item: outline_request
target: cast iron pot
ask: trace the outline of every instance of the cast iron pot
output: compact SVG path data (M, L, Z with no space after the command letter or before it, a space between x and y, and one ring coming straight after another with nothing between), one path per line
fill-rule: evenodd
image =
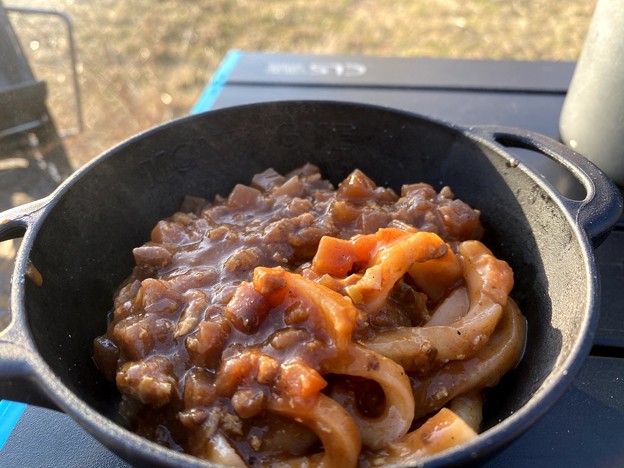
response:
M132 248L146 242L156 221L173 214L186 194L210 198L229 193L236 182L249 183L252 175L269 167L283 173L310 161L318 165L324 175L336 183L358 167L378 183L400 189L401 184L426 180L437 188L449 184L457 197L480 209L487 234L484 242L514 267L516 283L513 295L528 319L528 341L523 362L490 394L484 417L484 431L475 441L430 459L430 465L464 463L490 454L518 436L547 411L571 381L590 349L599 309L599 288L592 243L600 243L620 215L622 202L615 185L592 164L558 142L526 131L494 127L461 128L405 112L367 105L308 101L259 104L213 111L175 121L143 133L110 150L73 175L49 197L0 214L0 241L24 235L12 279L11 322L0 336L1 396L59 407L119 456L138 466L203 465L198 459L158 446L128 431L117 414L120 393L99 374L92 361L92 340L105 331L115 289L130 273L133 263ZM505 147L530 148L558 162L574 175L586 190L583 201L567 200L511 154ZM25 391L23 383L32 382L41 393Z

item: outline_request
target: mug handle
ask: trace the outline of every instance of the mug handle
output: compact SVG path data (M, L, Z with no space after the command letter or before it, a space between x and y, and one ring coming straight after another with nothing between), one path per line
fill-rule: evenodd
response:
M572 200L560 194L551 184L547 182L559 200L573 216L577 224L582 227L592 242L594 248L600 245L611 231L622 215L623 205L622 196L618 188L612 180L592 162L562 143L540 134L528 130L502 126L490 125L469 127L468 132L483 137L485 144L493 142L505 147L511 147L528 149L544 155L553 160L568 171L579 181L586 191L586 197L582 200ZM533 174L537 175L530 167L526 166Z

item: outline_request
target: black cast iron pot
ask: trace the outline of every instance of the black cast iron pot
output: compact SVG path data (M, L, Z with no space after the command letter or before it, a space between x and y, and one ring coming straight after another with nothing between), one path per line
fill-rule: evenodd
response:
M357 167L380 184L399 189L402 184L426 180L438 189L449 184L457 197L480 209L487 235L484 241L500 257L508 261L515 271L516 284L513 295L528 319L528 343L523 361L492 393L485 408L484 432L473 442L429 459L430 465L462 463L489 455L520 434L545 413L570 383L590 349L599 309L599 283L592 247L607 235L621 212L622 202L616 187L593 164L557 142L527 131L494 127L460 128L404 112L366 105L324 102L286 102L252 105L209 112L175 121L141 134L107 152L74 174L48 198L0 214L0 241L24 235L12 280L11 323L0 335L0 396L59 407L110 449L133 464L199 466L202 461L153 444L126 430L117 413L119 394L98 372L92 361L92 340L104 332L115 289L129 274L133 265L132 248L146 242L156 221L174 213L185 194L211 198L216 194L228 194L236 182L249 183L252 175L271 166L281 173L312 161L335 183ZM530 148L560 163L581 182L587 194L583 201L567 200L511 154L505 147ZM39 393L24 390L24 383L32 383ZM41 274L42 282L34 281L32 266Z

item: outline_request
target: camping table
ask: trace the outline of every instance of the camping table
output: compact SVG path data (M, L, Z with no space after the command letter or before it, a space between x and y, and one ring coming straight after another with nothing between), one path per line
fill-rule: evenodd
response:
M254 102L290 99L320 99L353 101L385 105L464 125L479 124L496 124L526 128L557 139L559 115L574 68L574 62L531 62L421 58L396 58L231 52L225 58L191 111L196 112ZM485 464L489 466L594 466L607 467L624 466L624 269L624 226L621 222L606 241L596 252L602 283L601 316L592 351L572 385L554 407L531 429ZM65 414L33 406L4 401L0 405L0 466L19 466L75 467L80 466L122 467L128 466L84 431ZM511 149L547 178L563 193L571 197L583 196L577 182L548 159L525 150Z

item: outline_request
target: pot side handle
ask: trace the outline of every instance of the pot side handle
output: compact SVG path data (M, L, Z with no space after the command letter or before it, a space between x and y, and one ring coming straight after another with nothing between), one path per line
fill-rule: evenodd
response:
M58 409L41 389L37 383L36 372L39 359L27 334L25 325L21 316L14 316L9 305L9 311L11 315L5 328L0 330L0 398L3 399L23 402L53 409ZM43 198L26 204L15 207L0 213L0 242L23 237L27 229L36 222L48 202L48 198Z
M535 151L544 155L555 161L571 173L582 185L586 191L585 199L578 201L569 199L560 194L559 198L566 207L575 217L576 221L585 231L595 247L599 246L619 220L622 213L623 205L622 195L613 181L592 162L562 143L540 134L528 130L502 126L487 126L470 127L469 131L480 134L488 139L506 147L522 148Z
M23 237L27 228L33 224L37 220L42 208L48 203L49 198L43 198L26 204L15 207L0 213L0 242L12 239Z
M38 382L37 369L39 359L33 350L21 346L15 336L3 336L0 340L0 399L20 402L56 410L60 409L47 395ZM12 327L11 332L16 328Z

